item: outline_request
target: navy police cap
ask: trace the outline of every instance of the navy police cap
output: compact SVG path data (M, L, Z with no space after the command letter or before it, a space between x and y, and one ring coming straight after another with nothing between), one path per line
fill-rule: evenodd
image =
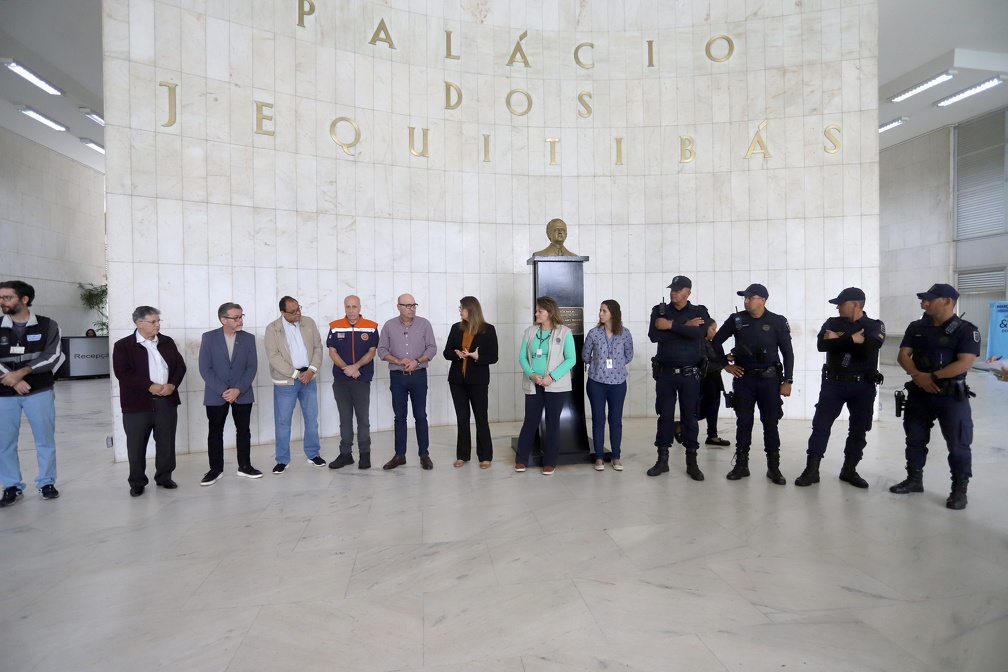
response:
M960 294L955 288L948 284L939 283L931 286L926 292L918 293L917 298L924 300L930 300L938 298L947 298L955 300L959 298Z
M860 288L854 287L848 287L841 291L837 297L829 300L829 303L837 305L850 301L865 301L866 299L864 292Z
M750 285L744 290L736 292L738 296L742 296L748 298L754 296L759 296L765 299L768 299L768 292L765 286L761 284L755 283Z
M681 275L676 275L673 279L668 288L677 291L687 288L692 288L692 282L688 277Z

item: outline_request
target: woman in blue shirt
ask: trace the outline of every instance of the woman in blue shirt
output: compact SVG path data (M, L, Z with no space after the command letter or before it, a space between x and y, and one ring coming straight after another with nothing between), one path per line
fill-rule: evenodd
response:
M613 469L623 471L620 456L622 429L622 413L627 391L627 365L633 358L633 340L630 331L622 325L621 310L618 302L610 299L602 302L599 312L599 323L586 334L582 355L582 359L587 366L588 379L586 389L592 412L592 430L596 471L604 471L604 436L607 404Z
M545 435L543 439L543 475L550 475L554 473L559 453L558 427L561 410L572 389L570 371L576 363L576 348L571 330L563 324L558 305L553 298L546 296L536 298L535 323L525 331L519 353L519 362L524 373L525 410L524 421L519 436L515 467L515 472L524 472L531 456L532 445L536 430L545 408Z

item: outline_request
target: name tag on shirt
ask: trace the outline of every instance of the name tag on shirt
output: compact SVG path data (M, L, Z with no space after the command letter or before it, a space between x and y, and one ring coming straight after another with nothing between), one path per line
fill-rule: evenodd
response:
M612 369L613 367L613 359L609 358L605 361L606 369Z
M12 346L10 349L10 354L20 355L25 353L25 346Z
M542 358L543 356L542 348L540 347L536 349L534 357L538 358Z
M40 341L42 338L42 334L30 334L26 336L28 342Z

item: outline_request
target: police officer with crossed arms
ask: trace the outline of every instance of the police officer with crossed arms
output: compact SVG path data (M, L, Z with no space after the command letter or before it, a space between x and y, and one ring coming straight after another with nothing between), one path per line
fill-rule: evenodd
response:
M952 479L951 492L946 502L946 508L961 510L967 506L967 486L971 475L971 447L973 428L966 375L980 352L980 333L976 326L955 315L955 305L960 294L949 284L934 284L928 291L917 294L924 312L923 317L909 325L901 342L897 362L912 378L905 386L907 390L903 424L906 437L906 479L889 488L895 494L923 492L922 476L932 427L937 419L949 452L948 461Z
M885 339L885 327L883 321L870 318L864 313L865 293L858 287L849 287L828 302L837 306L838 315L825 321L817 337L817 350L826 353L819 398L812 423L812 432L808 441L806 468L795 481L796 486L809 486L820 481L819 466L824 456L833 424L845 404L849 411L849 428L845 446L843 466L839 476L840 480L859 488L868 488L869 484L855 471L866 445L866 433L871 430L876 394L876 384L881 382L878 370L879 351Z

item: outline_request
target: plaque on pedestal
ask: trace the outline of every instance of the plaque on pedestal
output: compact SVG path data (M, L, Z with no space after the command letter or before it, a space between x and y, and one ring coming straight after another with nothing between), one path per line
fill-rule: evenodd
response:
M580 359L585 337L584 317L583 265L590 257L576 256L533 256L526 261L533 267L533 302L539 296L549 296L557 301L564 324L572 330L578 360L571 372L572 391L562 410L559 423L559 437L560 449L558 465L594 462L594 454L587 435L584 398L585 381L584 368ZM532 465L540 465L542 456L540 437L544 431L545 421L541 420L534 442L531 461ZM517 450L517 437L512 437L512 448Z

